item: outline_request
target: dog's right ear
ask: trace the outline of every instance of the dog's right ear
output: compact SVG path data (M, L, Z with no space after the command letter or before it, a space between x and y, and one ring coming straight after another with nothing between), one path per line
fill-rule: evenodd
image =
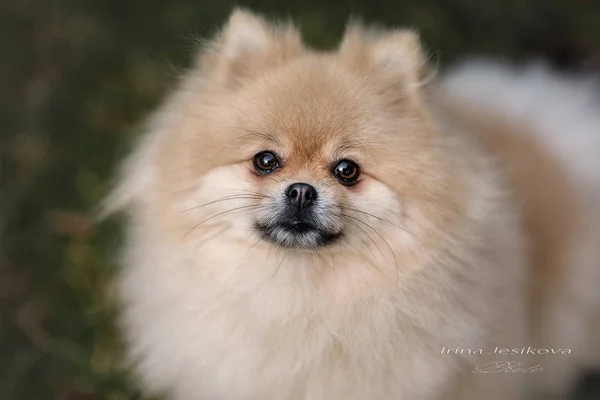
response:
M267 22L264 18L244 9L234 10L224 28L213 42L209 43L207 47L202 53L199 60L200 68L218 83L230 87L235 87L245 81L265 72L269 68L280 65L285 62L298 56L304 49L300 34L291 23L283 24L274 24Z

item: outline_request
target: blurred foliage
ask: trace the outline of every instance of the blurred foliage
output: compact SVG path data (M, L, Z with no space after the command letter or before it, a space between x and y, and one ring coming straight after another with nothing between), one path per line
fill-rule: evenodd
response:
M114 326L115 300L110 287L120 235L118 220L95 225L90 214L107 190L115 164L129 148L139 122L151 111L193 56L195 39L213 34L233 8L229 1L183 0L170 1L114 0L2 0L0 7L0 115L2 123L0 143L0 399L20 400L135 399L140 397L121 360L122 349ZM337 42L349 15L388 26L409 26L417 28L435 59L443 65L467 54L489 54L511 58L545 57L558 66L598 72L600 65L600 3L596 0L509 0L295 1L257 0L244 5L272 16L293 17L310 43L319 47L331 47Z

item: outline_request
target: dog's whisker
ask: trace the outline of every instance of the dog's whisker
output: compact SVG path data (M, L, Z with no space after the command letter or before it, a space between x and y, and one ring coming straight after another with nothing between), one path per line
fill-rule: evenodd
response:
M244 192L248 194L253 195L259 196L263 198L271 198L273 197L266 194L244 189L231 189L234 190Z
M267 262L270 258L270 256L273 246L275 245L273 244L275 243L271 242L268 252L267 257Z
M399 281L399 268L396 255L388 241L374 228L369 224L357 218L346 215L346 217L353 218L356 222L361 223L370 229L377 235L378 235L385 244L392 255L396 269L397 275L397 281Z
M325 247L325 248L328 252L332 260L333 266L334 268L335 266L335 259L333 254L330 248L329 247Z
M260 200L264 198L262 197L243 194L239 195L232 195L223 197L203 204L185 209L179 212L183 213L196 209L204 207L209 205L214 204L225 201L232 200Z
M225 149L237 141L249 136L252 136L252 133L247 133L247 134L237 137L229 142L218 151L215 155L215 157L219 156Z
M344 206L346 210L355 212L363 214L371 217L386 223L397 228L402 230L408 233L413 234L413 233L408 230L407 229L396 224L386 219L365 211L355 208L351 207L347 204L343 203L343 207Z
M330 268L329 264L327 263L318 250L314 249L310 249L311 253L315 254L327 268Z
M184 236L183 235L182 241L194 230L206 222L220 216L227 214L231 212L247 209L255 209L263 207L260 205L246 205L244 206L237 207L221 212L220 212L207 218L195 225L189 230L188 230Z
M267 178L277 183L287 183L287 180L284 178L280 176L274 175L268 175Z
M374 245L380 253L385 260L385 256L383 252L380 247L370 234L363 228L354 221L352 220L357 218L355 218L344 214L340 214L346 221L354 226L362 232ZM371 252L373 254L372 249Z
M283 263L286 259L286 257L285 257L280 261L282 262L279 262L272 276L271 277L272 280L276 275Z
M248 249L244 254L243 258L247 256L250 251L260 242L263 240L263 239L259 237Z
M254 136L255 136L262 139L275 142L279 142L276 136L270 133L254 129L250 129L246 127L230 126L225 126L228 128L236 129L245 132L247 132L247 135Z

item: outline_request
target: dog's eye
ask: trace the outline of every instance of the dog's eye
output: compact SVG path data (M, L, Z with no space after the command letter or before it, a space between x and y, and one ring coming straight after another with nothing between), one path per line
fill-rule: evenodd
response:
M333 170L333 172L336 177L342 184L350 186L356 183L358 178L360 174L360 170L358 165L354 161L348 160L342 160L336 164Z
M253 164L258 173L267 174L272 172L279 167L279 162L277 158L273 153L266 151L260 152L255 155L253 159Z

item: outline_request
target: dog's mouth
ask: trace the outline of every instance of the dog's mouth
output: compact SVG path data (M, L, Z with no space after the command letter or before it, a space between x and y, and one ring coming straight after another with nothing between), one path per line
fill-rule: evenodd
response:
M331 232L324 229L313 223L300 220L293 220L291 221L281 221L270 224L262 223L256 223L255 228L262 238L285 248L312 249L325 246L334 242L342 236L342 232Z

